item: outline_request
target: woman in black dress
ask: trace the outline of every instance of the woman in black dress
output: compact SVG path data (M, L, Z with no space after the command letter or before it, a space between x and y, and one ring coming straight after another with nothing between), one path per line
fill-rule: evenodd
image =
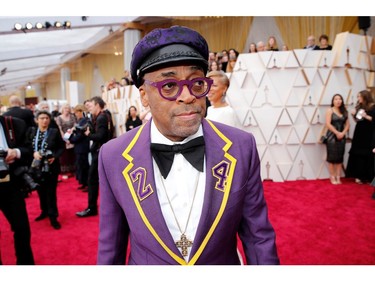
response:
M137 113L137 110L135 106L130 106L126 122L126 131L128 131L132 129L141 125L142 125L142 121Z
M355 129L353 135L351 148L349 152L349 157L346 172L346 176L350 178L355 178L355 182L359 184L363 182L371 182L374 177L374 164L372 150L373 148L372 143L372 139L375 126L375 105L371 92L364 90L359 92L357 96L358 101L356 106L351 113L356 123Z
M348 113L344 103L343 98L340 94L335 94L332 99L331 103L331 107L327 110L326 115L327 139L327 159L329 170L330 176L330 180L332 184L341 184L340 178L344 155L345 149L346 138L346 134L349 129L349 124Z

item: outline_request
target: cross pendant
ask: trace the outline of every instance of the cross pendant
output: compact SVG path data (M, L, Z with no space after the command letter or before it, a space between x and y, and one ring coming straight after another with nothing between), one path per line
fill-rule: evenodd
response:
M193 245L193 241L187 239L186 235L185 234L181 234L180 240L176 241L175 243L178 248L181 248L182 252L182 256L184 256L184 257L188 255L188 253L187 249Z

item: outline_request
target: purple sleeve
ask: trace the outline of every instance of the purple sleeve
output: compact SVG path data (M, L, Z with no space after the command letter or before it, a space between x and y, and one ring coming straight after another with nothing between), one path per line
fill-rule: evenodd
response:
M99 237L97 263L99 265L124 265L125 263L129 232L129 228L123 211L116 199L116 195L110 181L112 168L111 163L111 153L105 150L111 149L105 144L100 151L99 156L98 168L99 174L100 198L99 221Z

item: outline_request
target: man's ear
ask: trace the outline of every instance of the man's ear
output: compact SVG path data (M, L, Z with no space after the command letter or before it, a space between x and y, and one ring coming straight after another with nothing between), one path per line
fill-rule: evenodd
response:
M148 107L149 105L148 96L145 90L143 84L139 89L140 96L142 105L145 107Z

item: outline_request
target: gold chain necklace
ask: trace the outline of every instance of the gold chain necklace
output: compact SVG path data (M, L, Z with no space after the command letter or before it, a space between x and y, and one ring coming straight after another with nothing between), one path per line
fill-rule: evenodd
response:
M193 245L193 241L188 239L186 235L185 234L191 215L192 210L195 200L198 185L200 176L200 172L198 170L198 176L196 177L195 188L195 189L191 206L189 212L188 218L185 227L184 231L182 231L182 230L176 216L172 205L165 186L164 181L160 173L160 177L164 191L166 195L168 202L172 212L177 225L181 234L180 239L181 240L176 241L175 244L178 248L181 248L182 256L186 257L188 254L188 247L190 247Z

